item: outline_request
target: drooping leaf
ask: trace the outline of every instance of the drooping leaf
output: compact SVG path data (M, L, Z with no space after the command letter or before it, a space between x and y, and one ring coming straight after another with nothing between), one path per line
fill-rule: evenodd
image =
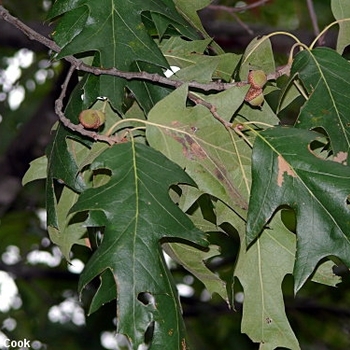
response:
M22 179L22 184L23 186L28 183L39 179L44 179L46 178L47 170L47 159L46 155L41 157L37 158L31 162L30 161L30 166L26 173L25 174Z
M53 36L62 49L58 55L59 58L69 55L91 51L97 53L94 64L104 68L110 68L114 67L124 71L139 71L138 65L148 64L153 66L153 72L162 74L161 68L167 67L167 63L158 47L148 32L143 21L143 13L149 13L157 20L158 28L172 26L180 33L186 37L193 38L197 36L196 32L192 29L176 10L172 0L137 0L132 2L123 0L102 0L97 2L93 0L83 0L77 1L61 0L55 2L49 14L50 19L61 16L58 26ZM125 92L126 80L109 76L101 76L94 79L94 85L86 84L85 89L99 90L98 96L107 96L114 106L121 112ZM144 100L144 95L135 97L140 101Z
M188 217L171 201L168 193L170 185L181 182L190 184L194 183L180 167L170 161L160 153L145 145L132 142L117 145L100 154L91 165L92 169L108 169L111 173L109 181L100 187L88 189L82 193L71 212L90 210L87 226L104 227L104 236L101 244L87 264L81 276L79 287L80 292L93 278L111 270L116 286L117 312L118 322L117 331L128 336L135 350L144 342L145 333L148 327L154 325L151 349L164 349L164 343L171 349L185 349L185 334L176 291L166 267L160 247L161 240L170 239L183 240L206 246L205 235L195 227ZM98 292L97 306L104 300L111 299L111 280L107 275ZM102 288L106 284L106 291Z
M188 245L176 243L172 243L165 246L165 252L175 261L180 264L202 282L211 295L216 293L222 297L227 302L227 294L225 282L213 272L209 270L205 263L205 261L212 257L220 255L219 247L211 245L209 252L202 251Z
M333 50L328 48L317 48L311 51L305 50L297 54L293 63L291 75L297 74L310 97L301 110L296 126L305 129L323 128L329 136L333 153L335 158L341 158L343 163L346 164L349 158L350 138L350 105L344 101L349 101L350 97L350 63Z
M314 132L292 128L273 128L260 133L255 142L252 157L252 186L249 204L247 228L247 244L251 243L259 234L278 208L284 205L291 207L296 213L298 241L296 259L294 270L295 284L295 291L299 290L306 280L312 273L319 261L325 257L333 255L338 257L350 267L350 214L348 204L348 197L350 193L350 168L337 162L317 158L309 149L310 143L322 135Z
M340 54L342 54L344 50L350 43L350 20L349 22L350 14L350 8L348 0L331 0L331 8L334 16L336 20L348 19L339 23L339 32L337 42L336 51Z
M53 227L58 228L57 207L57 201L55 193L55 183L57 181L77 192L80 192L85 186L81 176L78 175L78 165L74 155L73 150L68 148L67 141L68 137L73 134L61 125L58 125L53 139L46 152L47 153L48 165L46 187L46 195L47 221L48 225Z
M51 241L57 245L60 249L67 261L70 261L70 252L73 245L76 244L86 246L87 244L83 237L86 233L86 228L81 224L84 220L84 216L80 219L74 218L74 214L68 214L69 210L75 203L78 197L78 194L74 192L67 187L64 187L58 203L57 204L57 228L52 226L48 226L48 230Z
M286 316L282 290L282 283L285 276L292 273L293 269L295 253L295 235L288 231L281 221L279 217L275 217L269 225L269 228L264 230L255 243L247 250L243 240L239 257L235 271L235 276L238 277L244 289L244 294L242 328L242 332L246 333L254 342L260 343L259 349L264 350L272 350L279 347L282 347L294 350L300 349L298 342L293 332Z

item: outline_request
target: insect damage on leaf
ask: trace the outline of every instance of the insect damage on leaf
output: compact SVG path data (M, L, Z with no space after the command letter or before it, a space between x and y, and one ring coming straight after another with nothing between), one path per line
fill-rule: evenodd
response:
M277 183L280 188L283 184L284 179L284 175L285 173L290 176L295 177L296 177L296 175L294 171L286 161L281 155L278 155L278 170Z
M348 152L339 151L333 159L333 161L346 165L347 165L347 162Z

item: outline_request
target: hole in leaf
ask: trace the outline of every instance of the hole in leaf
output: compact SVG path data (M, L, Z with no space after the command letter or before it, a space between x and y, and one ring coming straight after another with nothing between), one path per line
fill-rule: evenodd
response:
M281 212L281 218L283 223L287 229L294 233L296 232L296 216L294 210L289 208L284 208Z
M147 306L147 305L152 304L154 305L155 304L155 300L152 294L151 294L147 292L140 292L138 295L137 299L142 303Z
M346 197L346 201L345 201L347 206L350 206L350 194Z
M94 189L95 188L100 187L106 184L110 179L112 174L111 170L104 168L100 168L102 169L97 169L93 171L93 178L92 180Z
M330 146L329 138L327 134L323 128L315 128L317 129L313 129L313 131L318 132L321 136L314 140L310 143L309 148L310 152L314 154L317 158L325 159L329 158L332 153Z
M150 348L154 333L154 331L155 325L154 327L155 321L151 322L147 328L146 332L145 333L144 340L144 344L141 345L143 345L142 350L146 350Z

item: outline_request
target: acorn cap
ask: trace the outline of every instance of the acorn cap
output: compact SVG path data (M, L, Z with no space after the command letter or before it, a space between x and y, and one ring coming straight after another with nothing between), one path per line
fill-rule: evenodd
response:
M260 70L250 70L248 74L248 83L254 88L263 88L267 81L267 77L264 71Z
M98 129L105 121L105 114L101 110L87 109L88 110L83 110L79 115L79 119L80 123L85 127L83 128L92 129Z

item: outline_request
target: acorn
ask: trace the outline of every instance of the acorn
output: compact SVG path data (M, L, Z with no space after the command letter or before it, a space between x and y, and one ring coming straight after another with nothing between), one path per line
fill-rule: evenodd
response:
M248 74L248 83L254 88L263 88L267 81L267 77L263 70L250 70Z
M251 87L248 91L245 97L245 101L247 101L251 106L256 107L261 107L264 101L264 97L262 88L255 88Z
M83 128L92 129L97 129L102 125L104 124L105 120L105 113L100 110L88 109L87 110L83 110L79 115L79 119L80 123L85 127Z
M261 93L256 96L257 97L251 98L253 99L249 101L249 104L254 107L261 107L264 102L264 97L263 93Z

